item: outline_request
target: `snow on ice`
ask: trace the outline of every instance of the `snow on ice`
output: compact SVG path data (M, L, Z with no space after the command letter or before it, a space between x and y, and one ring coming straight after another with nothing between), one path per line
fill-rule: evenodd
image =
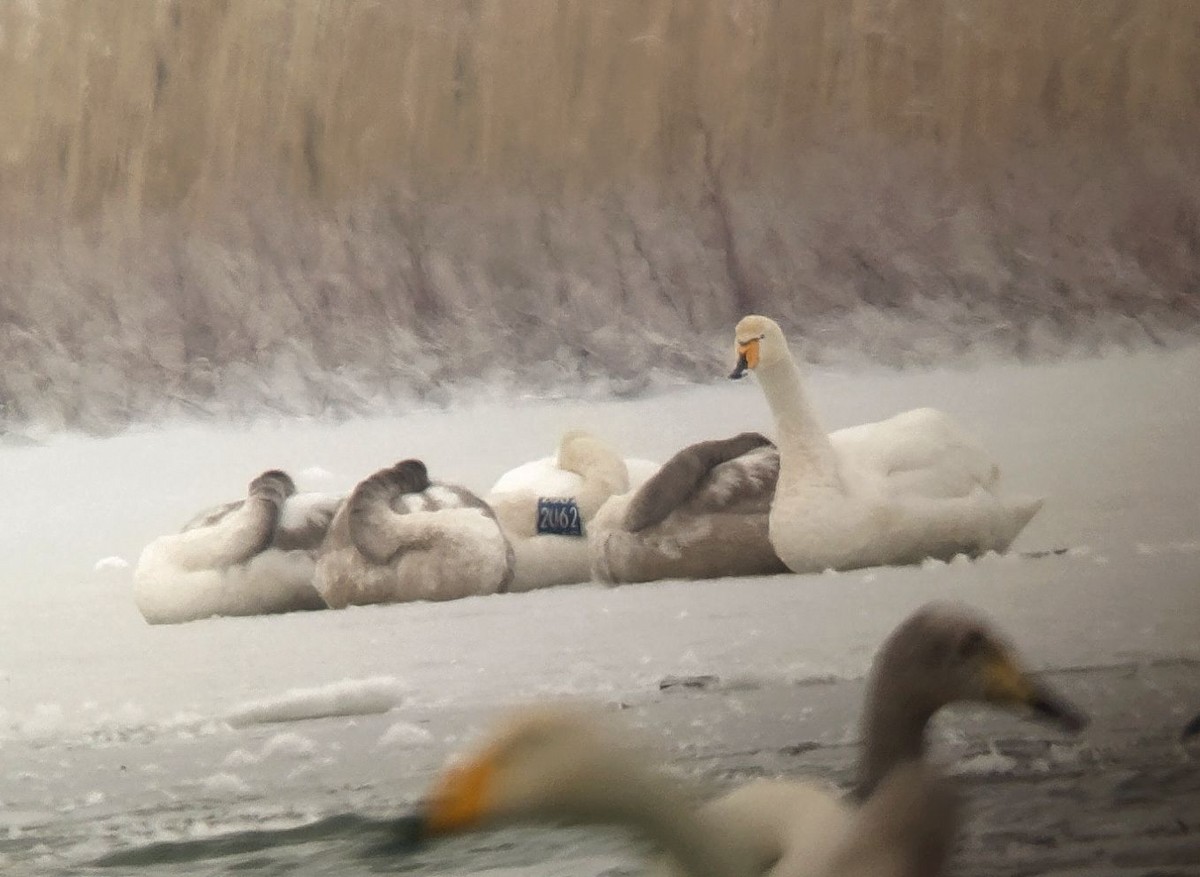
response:
M1007 490L1046 495L1045 506L1006 556L850 574L755 578L606 587L587 585L461 600L148 627L132 605L129 568L95 558L129 558L204 507L243 495L246 481L266 468L284 468L329 494L348 490L359 477L406 457L421 457L434 475L483 493L505 471L551 453L564 429L592 429L629 456L661 461L688 442L772 426L756 387L721 383L622 400L504 400L341 423L280 419L239 426L176 423L101 440L60 434L39 445L4 445L5 527L0 530L0 802L0 861L10 873L88 873L103 856L158 843L314 824L342 813L393 815L421 795L432 772L506 705L553 696L598 700L660 730L692 770L771 773L794 768L779 752L833 775L855 742L861 680L881 639L913 608L931 599L958 599L977 606L1006 630L1035 669L1051 672L1098 718L1088 743L1045 737L1038 763L1091 771L1144 715L1167 713L1180 725L1200 704L1200 577L1200 380L1200 348L1038 365L997 363L968 370L813 372L810 386L830 430L922 405L943 407L976 431L1000 460ZM966 782L995 783L1026 763L1018 748L969 749L982 727L969 713L949 716L951 750L969 748L959 773ZM592 875L630 861L616 840L549 836L538 849L567 870ZM557 873L519 843L479 860L457 847L462 871ZM352 873L339 840L300 845L291 866L305 873ZM1156 669L1171 682L1126 702L1142 673ZM715 680L701 687L659 685L667 678ZM224 866L200 863L187 873L222 873ZM448 870L431 858L426 874Z

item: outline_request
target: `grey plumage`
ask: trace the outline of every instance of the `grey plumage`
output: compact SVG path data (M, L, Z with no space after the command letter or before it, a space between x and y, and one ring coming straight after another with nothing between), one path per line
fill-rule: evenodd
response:
M393 466L376 472L358 484L347 500L350 537L356 548L368 559L376 563L386 563L401 547L391 526L391 518L394 513L402 513L401 499L404 495L423 493L430 485L426 467L421 461L410 459L398 462Z
M728 470L719 470L719 466L759 448L775 448L770 440L758 433L746 432L730 438L698 442L683 449L666 462L636 493L625 513L624 524L628 532L638 532L660 523L676 510L699 502L705 510L715 511L713 498L703 495L702 488L729 481L729 486L719 491L721 503L725 507L750 505L756 508L761 504L763 513L769 510L773 484L770 474L772 467L777 478L779 457L774 456L774 467L769 456L765 456L761 476L750 475L732 479Z
M609 583L641 582L670 578L700 579L729 576L774 574L787 571L770 542L768 520L779 472L779 455L770 441L756 433L743 433L731 438L700 442L683 448L633 493L611 499L596 517L589 538L593 576Z

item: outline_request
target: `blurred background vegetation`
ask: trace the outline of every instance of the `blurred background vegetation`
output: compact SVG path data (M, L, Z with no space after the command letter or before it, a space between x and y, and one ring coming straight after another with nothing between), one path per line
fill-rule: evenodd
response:
M1195 340L1200 314L1200 4L1190 0L516 0L9 0L0 14L0 428L107 430L171 415L252 416L268 411L335 415L447 398L448 388L480 384L537 392L637 392L667 381L719 375L734 321L751 310L779 317L810 361L961 364L983 356L1050 357Z

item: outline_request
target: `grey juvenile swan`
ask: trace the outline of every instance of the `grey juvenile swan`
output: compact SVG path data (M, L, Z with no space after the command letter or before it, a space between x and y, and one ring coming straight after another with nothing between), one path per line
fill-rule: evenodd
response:
M590 527L589 540L593 577L607 583L641 582L672 578L699 579L787 572L768 539L768 518L779 467L777 452L770 441L758 433L747 432L725 439L698 442L681 449L638 489L611 498L601 507Z
M358 484L335 516L317 559L315 586L332 609L359 604L446 600L505 591L512 577L513 551L488 504L463 487L431 481L423 462L409 459L377 472Z

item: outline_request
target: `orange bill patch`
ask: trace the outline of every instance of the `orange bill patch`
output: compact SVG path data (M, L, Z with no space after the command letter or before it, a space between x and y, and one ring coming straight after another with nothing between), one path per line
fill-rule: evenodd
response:
M482 821L486 813L488 791L494 771L494 762L487 752L470 762L450 769L436 785L431 796L428 813L427 830L433 835L454 833L471 827Z

